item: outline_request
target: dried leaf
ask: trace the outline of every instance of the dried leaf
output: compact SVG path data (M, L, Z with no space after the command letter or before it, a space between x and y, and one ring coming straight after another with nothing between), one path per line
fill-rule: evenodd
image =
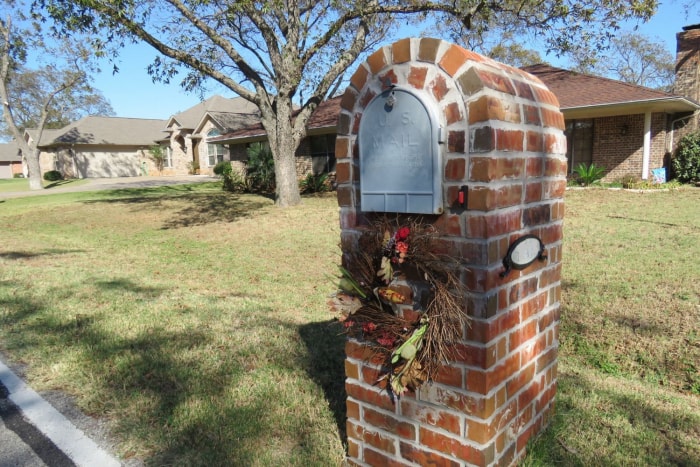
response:
M353 314L362 307L362 303L359 298L345 293L338 293L327 302L332 311L340 313L345 317L349 316Z
M393 270L389 258L383 256L381 262L380 267L376 274L381 280L387 284L391 281L393 274Z
M395 304L402 303L406 301L406 297L402 294L390 288L387 287L377 288L377 293L380 298L381 299L389 303L393 303Z

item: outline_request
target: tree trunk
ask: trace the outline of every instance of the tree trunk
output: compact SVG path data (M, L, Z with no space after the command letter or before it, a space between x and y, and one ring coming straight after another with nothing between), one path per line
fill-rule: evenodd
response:
M29 147L26 153L23 149L23 153L26 154L25 159L27 164L28 170L29 186L30 190L41 190L44 188L42 182L42 177L39 159L40 157L40 151L38 148L32 151Z
M275 165L276 189L276 197L275 204L279 207L290 207L301 203L301 199L296 170L296 151L302 138L295 134L291 120L292 108L291 99L283 99L277 98L277 113L267 116L263 115L263 125L266 130Z

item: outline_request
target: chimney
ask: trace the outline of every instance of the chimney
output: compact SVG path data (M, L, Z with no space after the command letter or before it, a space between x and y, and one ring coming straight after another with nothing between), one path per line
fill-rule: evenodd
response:
M683 27L681 32L676 34L677 42L677 47L675 73L674 94L691 99L696 102L700 102L700 24L696 24ZM697 131L700 127L700 121L697 115L690 123L691 131Z

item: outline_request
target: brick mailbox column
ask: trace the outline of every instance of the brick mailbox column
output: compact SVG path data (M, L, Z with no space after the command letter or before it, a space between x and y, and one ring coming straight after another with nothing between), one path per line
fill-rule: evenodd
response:
M346 346L348 465L511 465L524 455L527 441L546 426L553 409L556 387L562 232L566 167L564 121L556 98L536 77L441 40L412 38L399 41L376 51L356 70L342 100L336 147L338 195L340 209L341 243L346 263L374 214L363 211L360 161L358 145L361 119L367 106L389 86L410 90L435 110L440 128L441 212L424 216L439 230L438 247L461 260L461 276L470 294L464 297L464 310L471 319L458 346L460 358L442 366L435 379L396 399L376 385L378 362L369 359L365 342L349 339ZM504 260L513 244L527 235L540 239L545 257L522 269L514 269L504 276Z

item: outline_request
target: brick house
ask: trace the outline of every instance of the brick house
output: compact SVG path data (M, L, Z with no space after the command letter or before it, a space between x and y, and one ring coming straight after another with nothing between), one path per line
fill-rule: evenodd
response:
M17 174L22 174L22 164L21 153L18 146L13 142L0 144L0 179L4 179L13 178Z
M296 167L298 177L303 177L309 173L318 174L335 172L335 143L337 127L337 120L340 107L340 96L321 102L310 118L307 125L307 135L302 142L296 152ZM257 124L226 133L213 138L207 139L207 142L224 146L226 152L231 155L230 159L235 168L242 171L247 157L247 148L254 143L263 143L267 141L267 135L261 123Z
M194 167L198 167L201 174L213 174L213 168L217 163L238 157L231 153L228 146L209 143L209 140L214 139L223 134L256 124L259 120L259 112L256 106L243 98L226 98L216 95L184 111L174 115L168 119L164 130L168 135L157 142L166 148L166 163L162 175L182 175L193 172Z

